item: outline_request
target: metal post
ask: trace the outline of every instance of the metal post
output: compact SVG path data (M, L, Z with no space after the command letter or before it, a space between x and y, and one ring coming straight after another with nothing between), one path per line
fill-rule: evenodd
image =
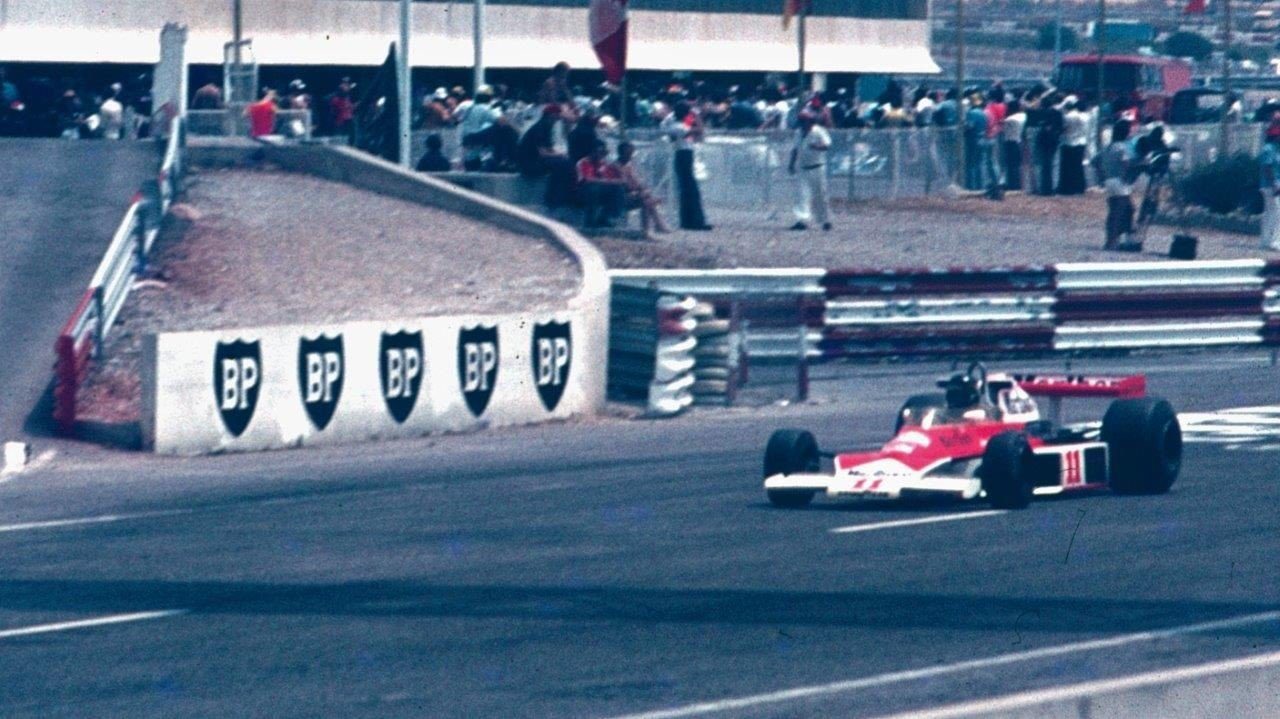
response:
M1062 50L1062 0L1055 0L1054 39L1054 44L1053 67L1055 72L1060 65Z
M806 45L806 23L808 12L808 2L802 2L798 20L798 70L796 86L797 96L797 101L803 103L804 101Z
M243 33L242 18L242 0L233 0L233 68L236 72L238 76L242 63L242 37Z
M104 323L105 325L104 291L102 285L93 289L93 303L95 315L94 328L94 345L92 351L92 356L96 359L100 359L103 347L105 331Z
M473 31L474 71L472 92L473 96L485 82L485 68L483 56L483 41L485 29L485 10L486 0L474 0Z
M411 163L411 130L410 126L411 110L411 92L412 82L409 58L411 21L411 0L400 0L400 38L397 57L397 70L399 106L399 158L401 166L408 168Z
M1096 32L1097 36L1097 51L1098 55L1097 74L1097 96L1096 103L1098 120L1096 129L1096 141L1100 151L1102 146L1102 132L1107 120L1102 111L1105 94L1105 69L1106 37L1106 0L1099 0L1099 19Z
M964 0L957 0L956 13L956 67L955 84L957 121L955 126L956 136L956 159L957 163L956 184L960 188L964 189L966 152L964 130L965 125L964 100L964 73L965 49L964 26Z
M799 325L799 338L797 360L797 394L796 399L799 403L808 401L810 394L810 384L807 340L808 324L806 314L806 302L802 297L797 304L797 317Z
M1219 157L1226 158L1230 153L1230 119L1232 87L1231 82L1231 56L1233 42L1232 31L1232 16L1230 0L1223 0L1224 28L1223 73L1223 82L1224 100L1221 112L1220 123L1220 146Z

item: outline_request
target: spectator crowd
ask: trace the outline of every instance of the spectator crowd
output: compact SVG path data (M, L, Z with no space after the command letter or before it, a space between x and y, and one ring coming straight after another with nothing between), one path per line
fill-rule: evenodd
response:
M152 107L149 76L145 75L113 81L101 86L37 76L31 77L20 82L10 77L5 67L0 64L0 136L57 137L68 139L101 139L110 140L133 139L149 136Z

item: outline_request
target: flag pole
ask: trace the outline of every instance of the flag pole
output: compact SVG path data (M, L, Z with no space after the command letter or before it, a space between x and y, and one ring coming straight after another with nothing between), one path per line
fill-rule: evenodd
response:
M400 0L400 42L397 56L398 106L399 161L403 167L408 168L411 164L411 87L412 83L410 75L411 69L408 57L409 53L411 13L411 0Z
M1102 145L1103 130L1109 118L1105 117L1102 112L1105 95L1105 62L1107 25L1106 16L1106 0L1099 0L1099 19L1097 29L1097 92L1096 104L1098 121L1095 130L1095 139L1099 151L1103 150Z

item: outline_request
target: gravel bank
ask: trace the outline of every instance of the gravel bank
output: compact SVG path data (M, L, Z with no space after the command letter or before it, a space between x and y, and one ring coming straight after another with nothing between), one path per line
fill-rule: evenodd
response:
M1027 264L1085 261L1125 261L1166 259L1171 236L1178 230L1170 226L1152 226L1143 253L1120 253L1102 251L1105 198L1098 192L1083 196L1045 197L1011 194L1001 203L978 197L953 198L939 197L862 202L846 206L837 205L834 231L789 232L793 219L789 214L768 217L761 213L707 212L716 229L711 232L674 232L651 242L600 241L599 245L613 268L880 267ZM1188 232L1199 237L1199 259L1232 259L1265 257L1257 236L1196 229Z
M467 313L497 313L558 307L577 292L581 277L574 259L550 244L438 209L387 197L305 175L274 171L220 170L194 174L185 199L161 233L151 264L153 279L138 283L105 346L107 361L97 365L80 398L91 414L87 419L116 422L137 420L139 413L138 365L142 338L150 333L316 322L334 322Z

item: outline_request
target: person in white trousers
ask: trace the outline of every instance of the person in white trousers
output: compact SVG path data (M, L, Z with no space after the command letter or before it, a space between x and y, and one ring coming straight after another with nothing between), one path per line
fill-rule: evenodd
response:
M826 157L831 145L831 138L826 129L817 123L817 116L806 109L798 114L799 129L797 142L791 153L789 172L793 175L800 173L799 196L795 209L796 222L790 229L799 231L808 229L809 221L817 221L825 231L831 230L827 175L825 169Z
M1266 131L1266 141L1259 156L1260 176L1260 190L1263 201L1263 214L1261 226L1261 248L1269 250L1280 250L1280 122L1274 119Z

